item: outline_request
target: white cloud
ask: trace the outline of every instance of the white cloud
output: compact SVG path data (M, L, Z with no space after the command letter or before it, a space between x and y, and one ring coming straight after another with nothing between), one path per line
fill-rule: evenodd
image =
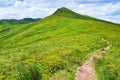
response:
M93 2L94 3L77 3L78 2L85 2L84 0L48 0L50 1L46 0L22 0L24 1L18 0L0 0L0 5L2 4L2 6L0 6L0 15L0 19L10 18L14 18L19 19L26 17L33 17L31 18L43 17L47 16L51 14L58 8L63 7L63 6L71 9L79 13L88 15L103 19L115 22L120 22L120 20L115 16L120 16L120 14L114 15L112 14L120 11L120 2L117 2L113 4L112 2L106 3L101 4L95 3L94 2L101 1L99 0L86 0L86 2ZM10 5L11 4L13 5Z
M101 5L95 4L85 4L85 5L83 4L79 4L78 7L80 9L76 9L77 12L80 13L93 16L101 19L105 19L106 20L116 22L116 18L116 17L114 17L118 15L113 15L113 13L116 13L120 11L120 7L118 6L120 6L120 2L115 4L110 3L102 4ZM120 22L120 21L117 17L118 20L117 22ZM108 17L110 18L107 18ZM114 20L115 18L115 21Z

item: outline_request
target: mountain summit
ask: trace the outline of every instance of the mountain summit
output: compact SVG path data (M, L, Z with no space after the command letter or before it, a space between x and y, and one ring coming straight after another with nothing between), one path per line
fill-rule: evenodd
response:
M55 15L62 16L66 17L80 19L89 20L93 19L91 20L95 20L97 19L86 15L82 15L75 12L65 7L63 7L58 9L57 9L55 13L53 14Z
M54 15L61 16L65 17L78 19L85 20L93 20L103 22L107 23L106 22L111 24L120 25L112 22L111 22L103 20L96 18L86 15L83 15L75 12L65 7L61 7L63 8L59 8L55 11L56 12L52 14Z

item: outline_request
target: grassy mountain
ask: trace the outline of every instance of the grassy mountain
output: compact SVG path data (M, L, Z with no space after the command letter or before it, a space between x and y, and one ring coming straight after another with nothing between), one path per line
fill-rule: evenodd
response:
M18 22L22 23L35 22L39 20L41 20L41 18L34 19L32 18L25 18L18 21Z
M24 18L19 20L13 19L6 19L0 20L0 24L8 23L11 24L19 24L17 23L21 24L23 23L34 22L40 20L41 18L34 19L30 18Z
M119 80L120 78L120 71L119 67L120 67L119 63L120 55L119 56L120 48L120 37L119 39L120 33L120 26L112 23L110 22L103 21L95 18L83 15L81 15L70 10L66 8L60 8L52 15L40 20L23 24L10 24L7 22L3 23L5 24L0 24L0 80L57 80L55 79L64 80L74 80L75 74L77 67L81 65L88 59L91 52L96 51L106 46L107 46L107 42L102 40L103 39L107 40L113 44L112 49L103 56L105 57L101 60L96 60L96 64L95 65L97 73L98 79L101 80Z
M97 21L106 22L112 24L118 25L120 24L110 22L108 21L103 20L99 19L86 15L82 15L70 10L71 9L68 9L64 7L63 7L59 9L53 14L60 16L62 16L72 18L78 19L89 20L93 20Z
M72 11L64 7L63 7L59 9L53 14L55 15L62 16L70 18L80 19L87 20L97 20L95 18L84 15L79 14Z

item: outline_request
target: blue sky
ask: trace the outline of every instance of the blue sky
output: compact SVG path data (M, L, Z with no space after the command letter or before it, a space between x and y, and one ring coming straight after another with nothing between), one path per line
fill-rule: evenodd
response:
M120 0L0 0L0 19L21 19L27 17L38 18L42 18L51 14L55 11L57 10L55 9L62 7L66 7L81 14L89 15L97 18L103 19L114 22L120 23Z

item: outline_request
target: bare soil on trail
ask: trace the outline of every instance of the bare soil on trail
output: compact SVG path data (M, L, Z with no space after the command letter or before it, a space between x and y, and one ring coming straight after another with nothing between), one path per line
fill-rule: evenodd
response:
M109 50L112 45L113 44L111 44L108 42L107 41L108 45L108 46L99 51L101 52L99 53L95 53L91 56L89 60L85 62L82 66L78 68L76 73L75 76L75 80L97 80L96 71L95 73L94 64L94 60L95 58L100 59L102 59L103 54L107 53L105 52Z

